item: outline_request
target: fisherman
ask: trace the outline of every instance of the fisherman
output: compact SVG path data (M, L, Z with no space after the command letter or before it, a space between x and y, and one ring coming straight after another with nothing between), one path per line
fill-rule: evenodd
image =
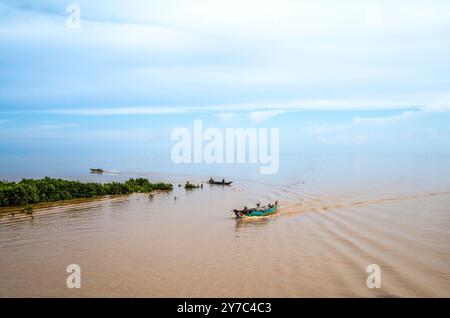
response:
M223 180L222 178L222 184L226 183L225 182L224 178Z
M211 176L209 182L212 183L214 182L214 180Z

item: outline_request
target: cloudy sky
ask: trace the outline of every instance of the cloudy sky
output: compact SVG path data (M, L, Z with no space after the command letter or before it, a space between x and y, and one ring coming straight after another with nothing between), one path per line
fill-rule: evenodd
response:
M57 141L66 140L73 150L94 141L153 141L170 144L170 130L180 125L191 125L194 118L203 119L211 125L249 127L255 126L280 127L285 148L344 149L352 144L352 151L368 151L369 147L390 150L420 151L445 152L450 148L450 2L445 0L372 1L356 0L341 1L321 0L310 1L268 0L170 0L131 1L44 0L24 1L1 0L0 5L0 148L2 152L35 152L43 145L46 151L63 149ZM81 27L73 27L72 7L80 7Z

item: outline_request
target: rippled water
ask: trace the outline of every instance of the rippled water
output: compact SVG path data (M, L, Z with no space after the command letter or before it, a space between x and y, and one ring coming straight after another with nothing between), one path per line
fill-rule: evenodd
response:
M35 211L34 217L4 213L0 220L0 296L170 296L179 297L262 296L277 297L320 296L324 297L345 296L450 296L450 159L358 158L337 158L324 157L305 160L293 157L278 177L249 176L229 171L235 182L233 187L209 186L188 192L176 186L172 193L157 193L152 198L143 194L107 198L74 204L56 205ZM281 202L281 212L278 216L257 220L235 220L230 211L235 208L276 199ZM80 264L82 272L82 289L67 289L65 266L73 263ZM382 272L382 288L368 289L366 267L374 263L380 265ZM209 176L161 175L147 174L152 180L168 180L177 184L187 179L196 182L206 181ZM77 179L121 180L144 174L121 174L86 176Z

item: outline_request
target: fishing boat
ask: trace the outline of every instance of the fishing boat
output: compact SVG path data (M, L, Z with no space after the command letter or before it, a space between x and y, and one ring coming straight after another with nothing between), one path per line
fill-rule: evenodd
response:
M274 205L269 204L268 206L258 207L249 209L237 210L238 209L233 210L233 211L238 219L245 218L260 217L264 217L276 214L278 211L278 201L276 201Z
M212 179L211 178L208 182L209 184L216 185L228 185L228 186L232 184L232 181L226 182L224 180L222 181L215 181Z
M102 173L105 171L102 169L90 168L91 173Z

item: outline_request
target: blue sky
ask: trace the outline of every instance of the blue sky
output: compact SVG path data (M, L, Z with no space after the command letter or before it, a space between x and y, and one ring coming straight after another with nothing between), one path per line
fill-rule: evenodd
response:
M269 1L265 0L183 1L109 1L4 1L0 1L0 148L4 156L15 153L36 155L40 152L94 152L117 153L119 145L128 145L127 151L139 153L143 146L165 152L170 145L170 131L180 125L189 126L196 117L210 125L221 127L235 126L244 127L260 126L281 128L282 152L298 151L409 152L448 153L450 132L450 3L446 1L320 1ZM81 29L71 29L66 26L66 6L75 2L81 9ZM105 147L100 150L96 144L103 140Z

